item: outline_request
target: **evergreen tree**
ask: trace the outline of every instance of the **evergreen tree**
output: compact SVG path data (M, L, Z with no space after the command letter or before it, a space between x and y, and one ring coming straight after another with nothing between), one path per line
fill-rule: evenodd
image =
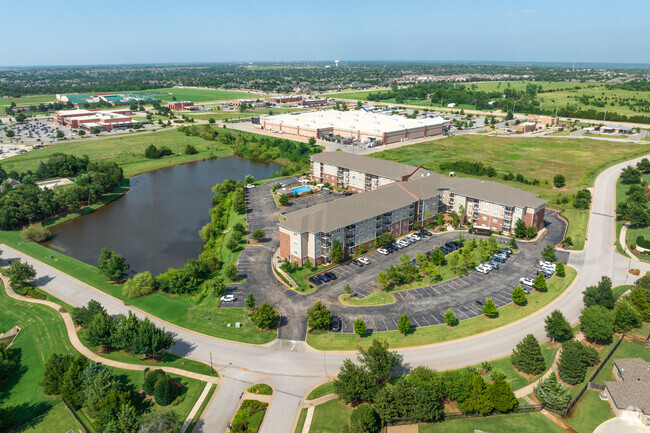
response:
M525 292L522 286L518 285L515 289L513 289L512 295L512 299L514 303L518 305L522 305L526 304L527 301Z
M541 273L539 273L534 280L533 285L536 290L540 292L546 292L547 290L547 284L545 276Z
M63 354L53 353L45 363L43 371L43 378L40 384L43 388L43 392L48 395L58 395L60 392L60 385L62 382L63 377L69 366L72 362L72 356Z
M643 321L650 321L650 301L648 301L648 297L644 288L640 287L635 287L631 292L627 299L635 308L639 313Z
M358 317L354 322L354 329L355 335L356 333L360 339L366 331L366 325L362 318Z
M445 323L450 327L454 326L457 322L457 319L452 309L450 307L449 309L445 311L444 316Z
M408 317L407 313L403 313L399 319L397 328L400 333L405 336L409 332L411 325L411 323Z
M587 338L596 342L607 343L611 342L613 337L614 313L611 311L600 305L595 305L583 309L580 317L581 329L585 336Z
M486 317L492 318L496 317L498 314L497 308L491 297L487 297L483 306L482 309Z
M88 363L88 359L81 355L77 355L70 363L66 371L61 380L59 390L61 395L67 402L71 406L76 409L82 408L84 401L83 386L83 373Z
M172 403L175 397L174 392L175 390L171 380L167 375L159 377L155 385L154 392L154 397L157 404L161 406L166 406Z
M586 307L590 307L595 305L599 305L611 310L615 307L615 300L612 289L612 283L610 278L606 276L603 276L597 286L588 286L583 293L583 300Z
M388 341L382 338L379 338L372 341L368 348L360 348L358 358L359 362L365 366L373 379L380 384L384 384L389 380L393 369L401 365L402 361L402 356L397 353L388 350L389 345Z
M573 338L573 331L571 326L562 313L558 310L554 310L545 320L545 330L550 337L555 341L563 342Z
M508 412L517 407L518 401L511 389L510 385L505 381L505 377L502 375L497 375L493 383L489 388L489 393L490 399L495 410L502 413Z
M141 418L139 433L181 433L181 428L182 424L176 412L170 409L158 409L146 413Z
M256 302L254 296L252 292L250 292L246 295L245 300L245 307L249 310L255 307Z
M571 385L575 385L583 381L584 381L587 369L587 365L583 360L581 345L580 343L572 340L565 342L562 346L562 350L558 364L558 374L563 381Z
M86 336L90 344L97 346L110 346L111 340L111 335L113 331L113 324L111 318L105 315L97 314L88 325L86 329Z
M490 397L488 387L483 379L480 375L475 375L472 379L470 393L468 398L458 404L459 408L464 412L477 412L483 415L493 412L494 407Z
M117 431L121 433L136 433L138 430L139 422L139 418L132 404L123 404L117 414L117 418L116 423Z
M537 339L532 334L528 334L522 341L517 344L511 357L511 361L514 367L518 370L528 374L535 375L540 374L545 371L545 362Z
M557 262L556 264L556 268L555 272L556 276L561 277L565 277L566 273L564 264L561 262Z
M340 263L344 260L344 255L343 248L341 244L338 240L334 240L331 250L330 255L331 260L335 263Z
M617 332L627 332L642 325L641 315L631 303L626 299L620 299L617 303L614 309L614 330Z
M155 386L158 381L161 377L166 376L166 374L163 370L159 369L154 370L146 369L144 372L144 377L143 384L142 388L146 395L154 395Z
M567 407L572 397L569 387L565 386L558 382L556 375L553 371L547 378L540 380L534 390L534 394L540 402L545 403L556 409L562 409Z

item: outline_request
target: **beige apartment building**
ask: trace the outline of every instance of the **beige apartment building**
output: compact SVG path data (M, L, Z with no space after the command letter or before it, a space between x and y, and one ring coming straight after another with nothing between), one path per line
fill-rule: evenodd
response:
M356 253L361 245L368 249L383 232L391 232L396 238L413 230L413 222L428 223L439 213L454 211L465 215L466 220L476 227L506 234L512 233L517 219L522 219L527 226L535 226L539 231L543 226L545 201L526 191L499 183L477 179L448 177L419 167L403 168L388 175L387 167L396 168L392 162L336 152L347 156L345 162L352 172L378 175L384 183L372 188L351 184L346 187L362 193L286 214L286 219L279 223L280 256L302 265L308 260L317 265L329 262L329 255L334 241L340 242L347 256ZM323 161L323 153L311 158ZM375 168L363 164L371 164L366 159L374 160ZM328 163L334 162L326 156ZM407 173L400 179L400 173Z

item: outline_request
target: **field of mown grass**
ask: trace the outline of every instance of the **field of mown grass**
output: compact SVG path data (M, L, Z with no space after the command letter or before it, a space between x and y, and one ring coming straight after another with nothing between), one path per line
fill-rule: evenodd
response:
M261 99L262 95L248 92L233 90L212 89L204 88L158 88L124 93L147 94L157 97L163 101L170 101L174 98L178 101L182 101L186 100L196 102L221 101L237 99Z
M273 114L279 114L306 111L305 109L299 108L270 108L264 109L248 110L244 112L235 111L219 110L208 113L200 113L194 114L190 113L186 114L188 117L200 120L208 120L212 118L216 120L226 120L246 118L253 116L263 116Z

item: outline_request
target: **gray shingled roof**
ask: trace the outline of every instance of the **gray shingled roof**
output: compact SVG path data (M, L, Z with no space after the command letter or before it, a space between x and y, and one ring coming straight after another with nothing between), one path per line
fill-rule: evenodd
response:
M351 154L346 152L324 152L317 154L311 156L312 161L319 162L371 174L396 180L400 180L405 176L409 175L415 171L417 167L395 162L364 156Z
M640 358L629 358L625 359L617 359L613 362L621 373L622 381L607 381L605 384L612 400L617 408L627 410L637 411L641 410L646 414L650 414L650 363Z
M391 184L384 187L368 192L357 194L286 214L286 220L279 223L280 226L296 232L328 232L393 210L401 207L409 205L418 199L410 194L398 184Z

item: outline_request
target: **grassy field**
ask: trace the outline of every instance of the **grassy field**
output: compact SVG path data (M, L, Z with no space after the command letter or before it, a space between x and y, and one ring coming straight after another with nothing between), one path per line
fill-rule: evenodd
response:
M587 390L583 395L579 402L575 407L568 418L559 418L580 433L589 433L593 432L595 428L603 422L615 416L612 413L608 402L600 399L599 392L591 390Z
M163 101L172 101L174 97L178 101L192 101L197 102L220 101L239 99L262 99L262 95L240 91L232 90L222 90L203 88L160 88L129 92L129 93L154 95Z
M353 409L349 407L339 400L337 399L316 406L315 408L309 433L340 433L347 424Z
M89 155L93 161L116 161L124 170L124 174L127 178L137 174L177 164L205 159L212 156L219 157L232 155L229 146L205 140L199 137L187 136L175 130L171 129L159 132L132 134L125 136L60 142L35 152L29 152L1 161L0 166L8 172L14 170L21 172L30 169L34 171L38 168L39 162L54 153L61 152L78 156ZM151 144L158 146L167 146L173 151L174 156L157 159L148 159L144 157L144 150ZM193 145L200 153L193 155L184 154L185 147L189 144Z
M397 331L388 331L367 333L361 341L355 334L346 333L312 332L307 335L307 343L312 347L319 350L354 350L361 346L367 347L375 338L386 338L392 348L409 347L444 342L477 334L503 326L527 316L549 304L567 288L574 279L577 273L573 268L566 266L566 277L559 278L555 276L548 280L548 291L544 293L533 291L527 298L528 304L521 308L511 303L499 309L499 317L487 320L484 316L480 316L460 321L457 325L449 330L445 324L415 328L407 336L403 336Z
M334 381L330 381L320 385L310 392L306 399L307 400L313 400L335 392L334 387Z
M212 113L186 114L188 117L200 120L208 120L212 118L216 120L235 119L245 118L253 116L262 116L272 114L277 114L307 111L307 110L300 108L267 108L269 109L249 110L244 112L220 110L211 112Z
M10 105L13 101L17 106L32 105L37 105L41 103L48 103L55 102L56 98L55 93L50 95L34 95L26 96L18 98L0 98L0 105Z
M343 304L349 306L365 306L380 305L393 304L396 300L392 294L381 291L377 291L363 298L359 298L355 297L345 294L339 295L339 301Z
M521 414L514 414L481 418L473 418L453 420L436 423L419 425L418 433L473 433L477 430L490 432L509 433L519 433L523 432L532 433L566 433L564 429L550 420L540 413L525 413Z
M152 315L182 327L219 338L256 344L264 344L276 338L276 331L260 331L250 321L244 308L219 308L219 300L215 298L209 298L198 304L186 297L172 296L164 293L156 292L145 297L132 299L123 297L121 286L110 284L98 273L97 268L84 263L33 242L24 242L17 231L9 232L0 232L0 241L22 252L86 283ZM242 327L237 328L233 325L237 322L242 323Z
M74 419L65 415L67 411L58 398L45 395L38 384L42 378L44 362L54 353L69 353L74 355L78 353L70 343L63 320L58 313L49 307L35 304L29 304L9 298L4 289L0 288L0 331L4 332L14 326L19 326L21 331L11 347L19 350L23 368L20 373L13 376L3 386L3 392L6 392L5 406L21 406L20 410L15 412L17 426L32 420L31 425L20 430L25 432L66 431L70 429L77 430L78 426ZM203 389L201 381L183 378L179 379L184 386L185 400L173 408L183 420L186 417ZM112 369L114 373L131 383L135 391L139 390L142 380L142 372L116 369ZM50 416L49 412L58 407Z
M45 412L37 416L28 422L16 428L12 433L35 433L58 432L56 431L66 432L71 430L77 432L83 432L81 424L76 420L71 412L66 407L60 399L57 399L54 406Z
M580 210L573 208L568 208L561 213L561 214L568 222L566 237L571 237L573 244L572 250L582 250L584 247L587 228L589 217L589 210Z

